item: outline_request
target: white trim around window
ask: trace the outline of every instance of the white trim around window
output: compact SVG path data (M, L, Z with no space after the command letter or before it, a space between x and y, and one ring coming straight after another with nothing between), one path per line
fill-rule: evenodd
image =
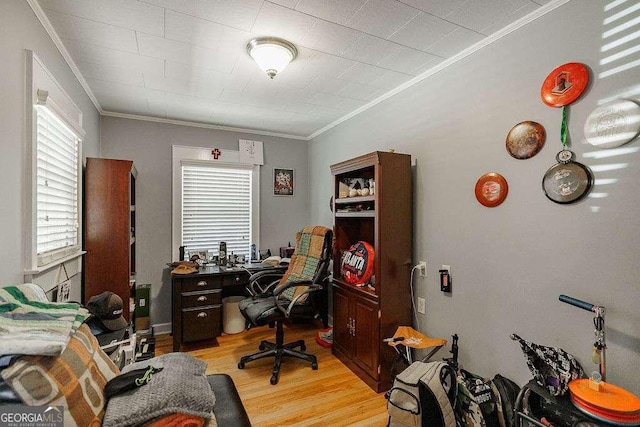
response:
M182 229L183 207L183 188L182 177L183 165L202 165L251 171L251 229L252 243L259 247L259 240L260 184L259 180L260 172L259 165L240 163L239 151L218 149L219 159L214 159L211 148L191 147L174 145L172 149L172 260L179 260L179 249L183 241ZM216 252L218 247L198 248L207 249Z
M26 127L25 208L24 270L25 280L82 255L82 140L85 136L82 124L82 113L58 82L35 54L27 49L26 54Z

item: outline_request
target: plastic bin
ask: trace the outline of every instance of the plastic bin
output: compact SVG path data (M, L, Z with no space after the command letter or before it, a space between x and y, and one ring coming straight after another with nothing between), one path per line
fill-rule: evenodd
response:
M230 296L222 299L223 309L223 332L227 334L236 334L244 331L246 327L246 321L239 309L239 302L246 297L241 296Z

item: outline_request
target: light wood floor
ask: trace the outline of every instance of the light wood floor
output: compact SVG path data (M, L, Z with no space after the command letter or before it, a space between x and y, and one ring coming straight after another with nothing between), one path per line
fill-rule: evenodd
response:
M274 341L276 331L267 327L256 327L238 334L224 335L218 338L218 346L181 349L208 363L207 374L226 373L232 377L252 423L254 427L274 426L386 426L387 420L385 393L377 394L331 354L331 350L317 345L314 335L321 325L305 324L285 326L285 343L304 338L308 351L316 355L318 359L318 370L312 370L309 363L295 358L285 358L282 364L279 383L271 386L270 381L273 358L267 358L248 363L243 370L238 369L237 364L241 356L255 353L261 340ZM172 337L168 335L156 336L156 355L172 352Z

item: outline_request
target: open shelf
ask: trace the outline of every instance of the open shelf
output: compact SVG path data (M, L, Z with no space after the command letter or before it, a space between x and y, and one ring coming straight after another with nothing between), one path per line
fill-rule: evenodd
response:
M375 211L371 210L367 210L369 211L363 211L341 212L336 212L335 215L336 218L359 218L357 217L366 218L374 218L375 216Z
M375 200L375 195L370 195L368 196L347 197L345 198L337 198L335 201L336 204L354 204L368 202L374 202Z

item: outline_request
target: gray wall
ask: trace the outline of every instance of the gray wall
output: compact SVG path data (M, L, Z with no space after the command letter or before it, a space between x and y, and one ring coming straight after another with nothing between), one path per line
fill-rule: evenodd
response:
M261 140L264 144L264 164L261 168L260 181L260 249L270 248L273 254L277 254L278 248L295 239L295 233L307 224L309 210L307 144L303 141L258 135L109 117L102 117L102 146L101 157L133 160L138 172L136 184L136 266L138 283L152 283L151 322L156 325L171 322L171 291L170 280L166 263L172 261L171 222L172 196L171 168L172 146L177 145L238 150L238 139ZM294 197L272 197L272 176L274 167L295 168L296 189Z
M584 141L583 126L589 113L606 97L640 98L638 66L602 79L597 76L607 68L600 65L603 33L626 19L603 26L605 1L574 0L433 76L312 140L309 149L311 184L311 223L332 224L327 204L332 191L329 165L374 150L393 150L411 154L414 161L414 261L427 261L428 277L414 279L415 295L426 298L427 315L419 315L419 329L431 336L449 337L456 332L460 338L460 360L467 369L489 377L499 372L523 384L531 377L518 345L508 338L512 332L539 344L561 347L578 357L587 373L597 368L590 360L594 339L591 313L557 301L561 293L606 307L608 380L640 395L640 309L640 264L638 248L640 241L640 192L636 186L640 178L640 142L637 138L625 147L636 150L630 154L600 159L587 157L588 153L599 152ZM596 179L616 178L616 184L594 186L593 193L607 193L605 198L590 198L572 205L558 205L546 199L541 187L542 178L562 146L559 141L561 110L544 105L540 98L540 86L551 70L565 62L586 63L593 72L593 83L584 96L570 107L569 130L577 160L596 169L600 165L623 163L628 166L608 172L595 172ZM547 144L537 156L527 160L514 160L505 149L505 137L514 124L533 119L547 128ZM486 209L474 199L474 182L485 172L498 172L507 179L510 191L504 204ZM439 291L438 270L442 264L452 265L453 293L447 296ZM637 54L612 63L616 66L639 59ZM638 39L621 47L638 46Z
M24 138L24 49L33 49L84 112L85 130L84 155L133 159L138 169L138 278L141 283L153 283L152 323L169 322L169 293L164 266L171 256L171 144L236 148L238 138L264 140L266 164L261 175L261 246L276 249L306 223L332 224L328 203L331 192L330 164L374 150L396 149L414 157L415 261L427 260L428 278L415 278L415 294L427 298L427 315L419 315L419 328L430 335L447 337L455 332L460 335L461 361L469 369L487 376L500 372L523 384L530 376L517 345L507 337L513 332L540 344L560 346L578 357L587 371L591 371L590 348L593 341L591 314L557 301L561 293L606 306L609 380L640 395L640 337L640 315L636 306L640 298L638 244L640 240L639 193L635 186L640 177L640 152L602 159L584 157L595 150L583 141L582 124L601 100L613 97L639 98L638 67L600 79L602 34L616 24L602 26L605 1L575 0L370 110L317 137L308 146L301 141L109 118L102 118L103 148L99 148L100 121L98 114L26 2L15 0L0 2L0 97L0 173L3 181L0 211L0 284L22 282ZM547 200L541 190L541 180L559 150L560 110L545 106L539 99L540 84L554 67L569 61L583 62L594 70L593 83L584 96L570 107L570 135L578 160L593 167L610 163L627 163L624 169L596 173L596 178L617 178L616 184L595 186L593 193L607 193L607 197L561 206ZM503 140L511 127L523 120L535 120L547 127L548 139L545 148L531 160L515 160L506 153ZM509 182L509 195L503 204L492 209L480 206L472 192L477 178L489 170L501 173ZM273 166L295 167L298 192L294 198L270 197L269 188ZM453 295L447 296L438 292L437 271L441 264L452 265ZM637 139L625 147L640 148Z
M2 152L0 159L1 198L0 213L0 285L16 284L23 282L23 236L28 225L23 222L23 200L25 196L24 177L26 160L25 156L26 144L25 121L25 85L26 81L25 56L25 49L32 50L42 61L83 113L83 123L86 135L83 145L83 156L95 156L99 151L99 114L26 1L9 0L0 2L0 145Z

